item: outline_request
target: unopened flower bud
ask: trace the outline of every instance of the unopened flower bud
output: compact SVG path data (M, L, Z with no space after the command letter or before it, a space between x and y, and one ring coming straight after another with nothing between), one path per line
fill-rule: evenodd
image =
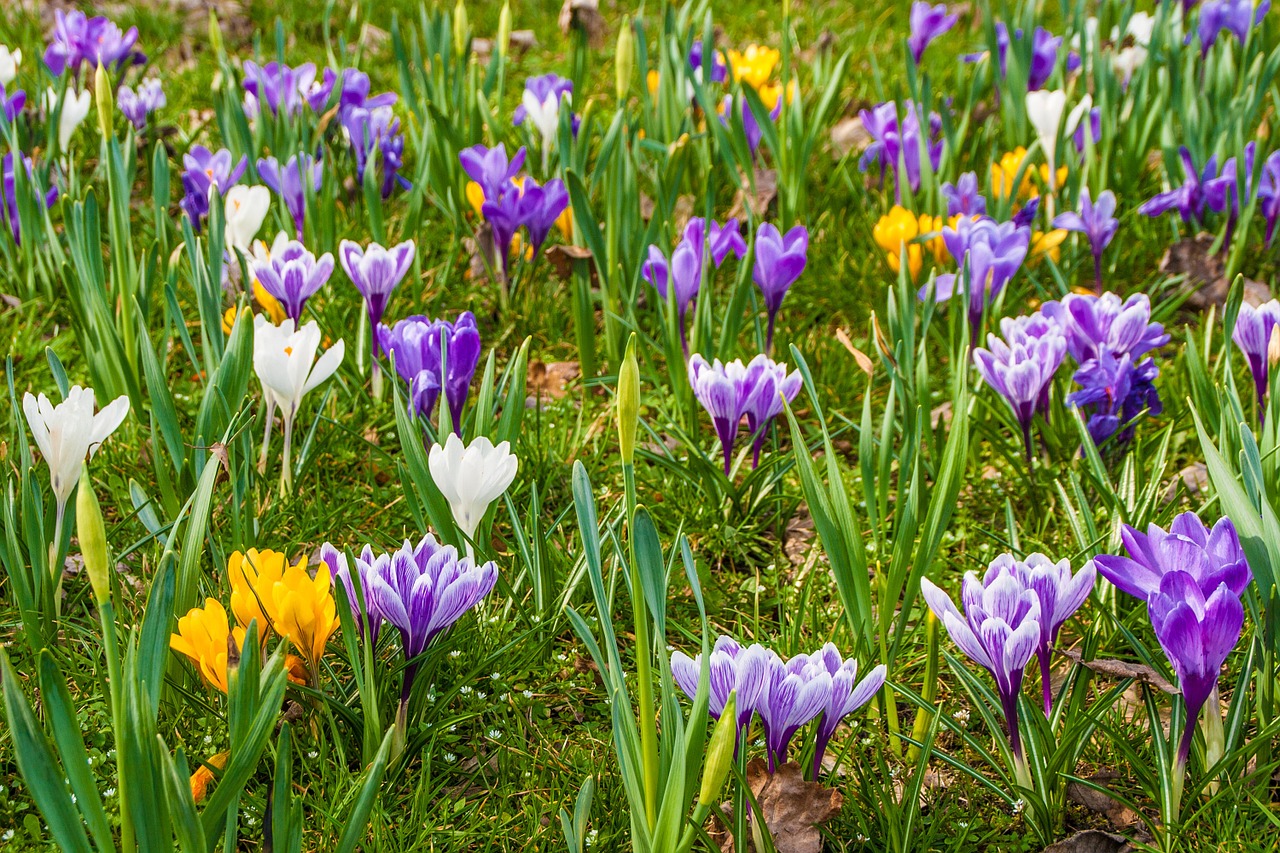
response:
M111 593L105 525L90 477L82 476L79 484L76 503L76 520L80 547L85 569L98 604L108 601Z
M624 101L629 90L635 63L635 46L630 19L628 17L620 27L615 56L615 71L616 75L615 86L616 97L620 104Z
M460 59L466 52L469 33L469 21L463 0L458 0L454 8L453 21L453 35L454 47L457 55Z
M221 55L223 48L223 43L220 25L215 10L211 7L209 13L208 31L210 44L216 55Z
M622 459L625 465L633 464L635 441L639 421L640 381L636 351L636 340L634 332L630 338L619 373L617 391L617 422Z
M508 54L511 37L512 27L512 15L510 10L509 3L504 2L499 19L499 23L497 43L497 48L499 56L505 59Z
M708 807L717 804L733 763L737 735L736 690L730 694L718 721L714 727L707 751L699 797L699 804Z
M104 67L100 64L95 71L94 86L94 98L97 110L100 130L105 139L112 135L114 105L110 79Z

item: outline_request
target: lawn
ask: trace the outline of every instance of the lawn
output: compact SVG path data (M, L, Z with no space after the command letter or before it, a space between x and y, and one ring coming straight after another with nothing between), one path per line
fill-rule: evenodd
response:
M18 850L417 850L1262 851L1280 848L1280 433L1271 388L1280 354L1272 230L1280 214L1280 30L1265 0L917 3L897 2L495 2L151 0L102 5L20 1L0 19L0 125L5 197L0 212L0 329L7 342L0 550L0 848Z

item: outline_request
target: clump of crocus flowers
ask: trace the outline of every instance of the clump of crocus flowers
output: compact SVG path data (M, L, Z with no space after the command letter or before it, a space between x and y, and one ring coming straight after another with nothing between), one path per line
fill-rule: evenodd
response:
M647 259L641 267L642 277L651 284L664 300L674 299L683 350L687 355L688 347L685 325L686 314L700 291L704 270L704 261L708 256L718 269L731 253L740 259L746 254L747 247L742 237L738 220L731 218L721 225L717 221L694 217L687 222L679 240L669 256L658 246L650 244Z
M775 362L766 355L759 354L746 366L739 359L725 364L717 359L710 363L699 354L693 354L688 365L688 374L695 396L711 417L722 449L726 477L731 473L734 448L742 420L746 419L753 447L753 468L757 466L769 426L798 393L803 381L798 371L788 372L785 363Z
M562 180L555 177L541 186L529 176L517 177L526 157L526 150L521 147L509 161L502 143L492 148L477 145L460 152L459 157L464 170L473 182L466 191L473 204L479 201L479 210L491 232L494 260L505 284L510 270L510 254L518 231L524 227L530 244L530 256L535 258L554 226L567 227L562 219L569 207L568 193Z
M903 197L902 187L904 180L913 192L919 191L922 175L921 144L924 144L930 169L934 172L939 168L945 143L941 137L942 125L941 118L935 113L929 114L927 131L923 130L920 117L921 109L913 102L908 102L904 111L900 111L898 104L890 101L860 112L860 117L864 127L873 140L859 160L859 168L866 172L873 164L879 166L882 182L891 171L895 178L895 202L901 205Z
M1254 383L1260 419L1265 415L1267 393L1269 388L1269 373L1271 362L1280 360L1280 338L1275 331L1280 322L1280 302L1273 299L1256 307L1246 303L1241 303L1232 334L1232 339L1246 357Z
M818 778L827 746L840 721L868 703L882 687L887 675L886 665L878 665L858 680L859 665L855 659L844 659L836 646L830 642L812 654L800 654L787 660L758 643L745 648L731 637L722 635L716 640L708 662L710 673L709 714L718 721L731 694L736 694L737 749L745 743L753 719L758 717L763 729L769 773L786 764L790 741L804 727L817 719L814 734L816 743L811 771L813 780ZM701 654L691 657L676 650L669 661L674 682L692 700L697 692L701 667Z
M438 398L443 395L453 429L460 434L463 410L480 357L481 343L474 315L469 311L461 313L456 321L433 320L423 315L410 316L389 327L380 323L377 328L377 341L379 349L394 361L395 370L407 385L412 411L417 417L429 417Z

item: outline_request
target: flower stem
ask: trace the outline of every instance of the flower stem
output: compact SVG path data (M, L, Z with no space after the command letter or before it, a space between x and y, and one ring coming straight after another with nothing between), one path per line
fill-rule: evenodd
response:
M262 444L262 449L258 464L258 468L259 474L265 474L266 469L268 462L270 438L272 429L275 407L274 399L266 401L266 411L264 437Z
M623 464L628 526L628 541L633 618L635 623L637 681L646 819L648 827L656 827L658 775L660 767L657 742L657 722L653 693L651 667L652 646L649 636L649 616L636 558L634 525L636 506L634 464Z
M1047 719L1051 717L1053 696L1050 674L1051 650L1047 645L1037 651L1042 680L1042 693L1044 712Z
M293 415L289 412L284 419L284 440L280 487L282 497L291 494L292 484L291 455L291 447L293 423Z

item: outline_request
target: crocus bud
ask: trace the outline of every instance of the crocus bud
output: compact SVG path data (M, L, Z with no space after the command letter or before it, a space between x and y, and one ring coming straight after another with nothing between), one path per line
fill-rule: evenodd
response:
M110 584L105 526L99 504L89 478L82 476L78 490L76 504L76 518L79 542L84 563L97 603L102 604L110 599Z
M112 133L114 106L110 80L105 68L100 64L95 71L94 86L94 98L97 109L100 130L104 138L110 137Z
M509 3L504 2L499 19L497 46L499 56L506 59L509 49L512 27L512 18Z
M221 55L223 48L223 44L222 35L219 22L215 10L210 7L208 27L209 41L212 48L217 55Z
M630 338L619 373L617 391L617 422L621 453L624 465L633 464L636 432L638 427L640 395L639 385L640 381L635 347L636 345L634 332Z
M1268 343L1267 357L1269 365L1273 368L1280 364L1280 325L1276 325L1272 330Z
M461 57L465 54L469 29L469 21L463 0L458 0L454 8L453 21L453 36L454 46L457 56Z
M624 101L629 90L635 62L635 48L630 19L626 19L620 27L615 57L616 86L615 90L617 99L620 103Z
M699 805L709 807L715 805L718 801L734 760L737 732L736 691L730 693L712 734L707 751L699 797Z

